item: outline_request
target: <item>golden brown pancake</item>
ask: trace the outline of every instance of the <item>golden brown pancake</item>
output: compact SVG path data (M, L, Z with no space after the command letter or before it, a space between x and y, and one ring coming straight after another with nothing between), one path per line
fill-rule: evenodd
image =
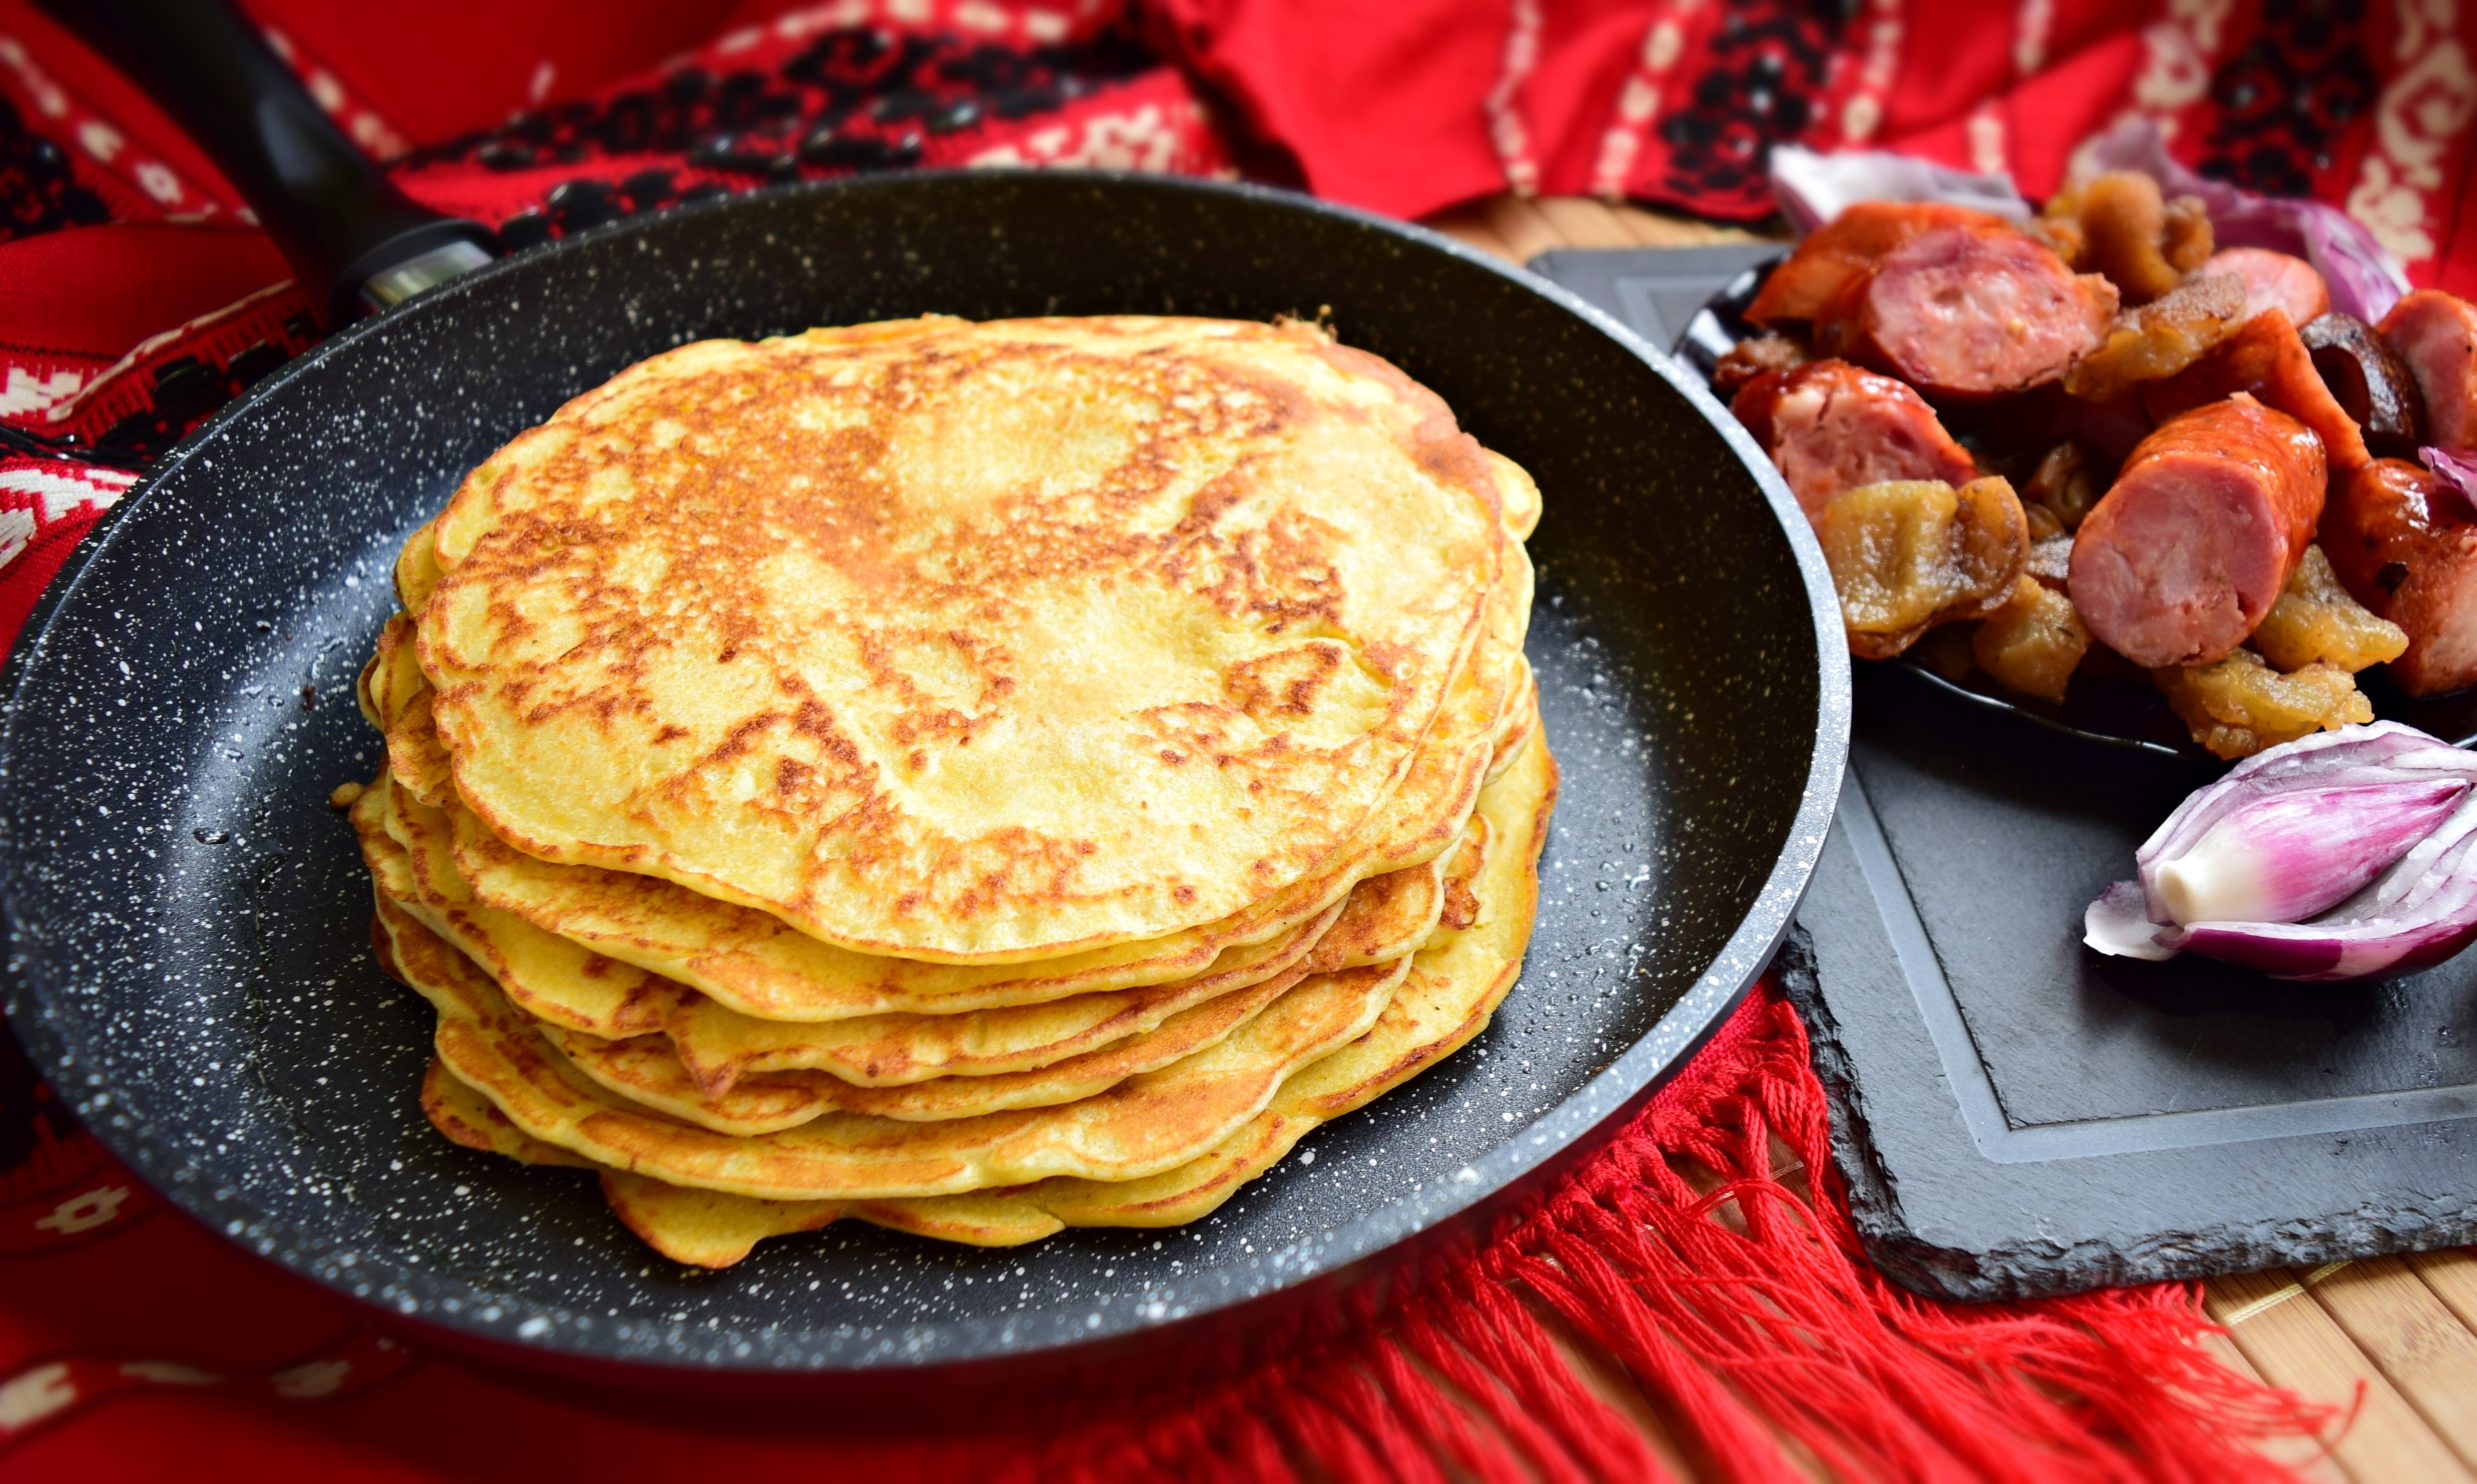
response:
M636 1170L672 1182L777 1200L859 1199L962 1192L1069 1174L1127 1180L1175 1166L1207 1150L1260 1112L1289 1074L1362 1035L1376 1022L1408 963L1309 977L1218 1045L1075 1103L928 1124L833 1112L783 1131L757 1137L724 1136L651 1111L611 1094L567 1064L477 966L382 895L375 899L397 970L439 1011L435 1049L448 1072L488 1097L524 1133L616 1168Z
M1517 847L1492 852L1476 888L1484 909L1468 928L1447 931L1415 957L1411 973L1369 1034L1289 1078L1266 1109L1208 1152L1177 1169L1121 1183L1065 1178L958 1197L871 1201L792 1201L751 1200L710 1190L685 1189L625 1171L605 1170L602 1188L614 1213L652 1247L681 1263L725 1268L742 1259L760 1239L814 1229L845 1217L935 1238L982 1246L1010 1246L1038 1240L1069 1226L1162 1226L1182 1224L1207 1215L1248 1180L1271 1169L1313 1128L1364 1105L1465 1044L1483 1028L1516 979L1536 912L1539 860L1556 793L1556 766L1537 736L1481 804L1491 832Z
M1015 962L1162 936L1229 917L1326 867L1399 783L1471 647L1503 548L1501 472L1431 392L1310 327L1129 318L974 323L937 319L688 347L638 364L515 440L468 477L434 528L439 578L418 620L420 655L460 793L494 834L535 858L646 874L763 910L846 949L958 963Z
M658 878L537 861L497 839L453 797L444 805L456 833L456 895L574 940L590 950L702 990L735 1011L770 1020L822 1020L900 1010L948 1014L973 1008L1021 1004L1197 976L1230 976L1280 951L1264 940L1312 922L1362 878L1433 859L1467 818L1487 763L1485 730L1494 726L1524 672L1518 650L1527 612L1529 566L1517 548L1509 555L1517 581L1490 593L1487 630L1400 786L1333 868L1216 925L1019 967L934 965L849 952L817 942L764 912L717 902ZM444 777L445 755L432 731L410 709L426 689L417 677L405 683L374 685L396 778L414 792Z
M1518 688L1502 724L1494 754L1486 771L1486 780L1492 782L1509 768L1539 728L1539 722L1538 682L1525 663Z
M888 1015L820 1023L766 1021L742 1014L705 997L690 997L673 1011L664 1027L689 1076L709 1091L721 1092L740 1076L794 1070L822 1070L857 1086L890 1087L940 1076L980 1076L1026 1071L1150 1031L1171 1015L1294 965L1317 973L1390 961L1415 951L1428 937L1452 889L1446 878L1447 856L1364 881L1332 912L1330 928L1302 933L1303 942L1260 976L1255 970L1000 1009L936 1016Z
M424 888L419 856L394 838L387 829L393 780L384 775L352 804L349 814L377 892L480 962L521 1008L539 1020L604 1038L633 1036L661 1030L688 990L635 967L602 957L575 944L547 934L514 932L487 907Z
M1305 968L1293 968L1281 975L1174 1014L1154 1030L1030 1071L984 1076L945 1076L894 1087L859 1087L818 1071L742 1077L721 1093L709 1092L692 1079L667 1037L649 1036L605 1042L543 1027L546 1040L591 1080L625 1099L721 1134L753 1135L792 1127L830 1110L914 1122L931 1122L1067 1103L1102 1093L1132 1076L1158 1070L1220 1043L1307 977Z
M452 1142L470 1149L500 1154L522 1163L599 1169L591 1160L526 1135L484 1097L449 1074L435 1056L425 1073L421 1093L421 1105L432 1125Z
M886 1013L821 1023L768 1023L733 1011L676 982L598 954L472 900L446 849L444 821L384 778L353 814L358 828L375 811L386 838L362 842L377 885L418 921L473 957L521 1010L557 1027L609 1040L664 1031L678 1041L690 1076L717 1095L745 1072L816 1068L858 1083L891 1085L942 1076L982 1076L1029 1070L1152 1029L1180 1010L1286 973L1304 958L1346 909L1341 903L1280 939L1224 952L1202 975L1163 984L962 1014Z

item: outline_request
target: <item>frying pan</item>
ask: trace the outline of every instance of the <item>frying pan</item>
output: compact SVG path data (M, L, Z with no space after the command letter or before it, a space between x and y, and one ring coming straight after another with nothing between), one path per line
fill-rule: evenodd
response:
M0 898L12 937L12 1024L78 1114L134 1169L211 1229L434 1342L491 1359L666 1392L807 1386L873 1404L938 1383L1141 1361L1140 1377L1237 1345L1272 1319L1331 1316L1370 1278L1511 1220L1682 1062L1770 960L1824 839L1847 747L1848 673L1826 567L1769 464L1690 375L1581 300L1430 233L1265 188L1101 174L984 172L800 186L621 223L468 273L342 332L269 379L165 457L46 596L0 679ZM387 574L399 542L493 449L635 360L699 336L754 336L935 310L975 318L1124 311L1249 317L1326 311L1343 341L1390 359L1445 397L1470 433L1528 466L1547 495L1530 653L1564 779L1525 974L1486 1034L1409 1085L1329 1127L1207 1220L1181 1230L1067 1232L1024 1249L968 1250L852 1224L773 1243L720 1274L668 1265L617 1226L585 1173L521 1167L446 1144L415 1106L433 1016L369 958L367 879L328 790L374 772L381 749L347 697L392 600Z

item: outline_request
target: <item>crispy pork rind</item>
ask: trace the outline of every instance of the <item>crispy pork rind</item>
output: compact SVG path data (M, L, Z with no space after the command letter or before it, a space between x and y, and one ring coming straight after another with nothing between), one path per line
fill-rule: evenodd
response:
M2246 301L2242 279L2233 274L2217 274L2192 280L2145 304L2119 310L2102 344L2067 370L2063 383L2067 393L2094 402L2107 402L2128 394L2145 383L2163 380L2191 365L2244 320Z
M2026 225L2030 234L2047 243L2068 266L2077 272L2086 271L2087 240L2077 217L2070 215L2043 214ZM2058 202L2069 202L2077 198L2060 197L2048 205L2050 214L2058 210Z
M2102 274L2116 285L2125 304L2140 305L2167 294L2211 257L2215 245L2207 209L2199 197L2186 196L2164 200L2158 184L2147 175L2130 171L2108 172L2049 201L2044 215L2049 224L2071 220L2084 240L2076 270Z
M1716 395L1726 402L1749 383L1771 371L1792 369L1813 358L1803 342L1786 335L1767 333L1739 340L1716 361L1710 381Z
M2090 637L2066 596L2025 574L2017 579L2010 599L1979 624L1972 638L1972 655L1981 669L2011 689L2061 703L2070 679L2090 647Z
M2278 671L2295 672L2319 662L2351 674L2398 657L2408 648L2406 631L2364 607L2342 587L2320 546L2309 546L2295 574L2249 641Z
M2028 556L2027 524L2011 484L1999 478L1984 478L1957 488L1939 481L1900 481L1863 486L1838 496L1816 520L1818 535L1840 596L1851 653L1863 659L1897 655L1934 625L1984 616L2009 601Z
M2373 709L2348 671L2317 661L2284 676L2250 649L2239 649L2209 665L2153 671L2153 680L2189 730L2195 742L2221 758L2234 759L2318 731L2373 721Z
M2047 451L2021 490L2021 499L2045 507L2064 532L2074 532L2106 492L2107 481L2096 458L2080 441L2067 439Z
M2060 593L2066 592L2069 581L2069 567L2073 539L2069 533L2033 539L2023 575ZM2025 510L2043 507L2024 504Z

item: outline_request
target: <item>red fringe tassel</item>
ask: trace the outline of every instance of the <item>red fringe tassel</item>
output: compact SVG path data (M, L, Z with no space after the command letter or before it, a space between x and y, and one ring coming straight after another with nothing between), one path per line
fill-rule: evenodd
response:
M1794 1011L1769 989L1734 1018L1695 1063L1530 1220L1378 1321L1364 1312L1346 1337L1218 1388L1152 1422L1112 1422L1061 1439L1028 1474L1073 1479L1174 1473L1183 1480L1596 1481L1674 1479L1642 1422L1604 1397L1561 1355L1556 1325L1618 1359L1691 1476L1762 1484L1814 1477L1914 1481L2278 1480L2293 1476L2256 1451L2267 1440L2316 1435L2334 1414L2226 1370L2193 1343L2209 1329L2196 1285L2169 1284L2015 1304L1962 1305L1925 1299L1893 1286L1867 1265L1829 1160L1824 1102ZM1775 1150L1787 1150L1817 1193L1813 1199L1775 1175Z

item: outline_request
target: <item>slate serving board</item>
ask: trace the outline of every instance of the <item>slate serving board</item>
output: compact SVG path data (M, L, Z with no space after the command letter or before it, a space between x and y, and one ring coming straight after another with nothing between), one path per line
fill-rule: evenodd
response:
M1964 703L1896 665L1858 664L1854 747L1838 816L1782 963L1831 1101L1836 1159L1871 1258L1903 1285L1944 1298L1992 1299L2468 1244L2477 1228L2477 953L2404 977L2350 986L2305 986L2190 957L2159 965L2103 958L2080 945L2082 909L2110 880L2130 875L2134 849L2212 768L2075 739ZM1764 249L1549 253L1531 265L1666 343L1675 343L1698 273L1711 293Z

